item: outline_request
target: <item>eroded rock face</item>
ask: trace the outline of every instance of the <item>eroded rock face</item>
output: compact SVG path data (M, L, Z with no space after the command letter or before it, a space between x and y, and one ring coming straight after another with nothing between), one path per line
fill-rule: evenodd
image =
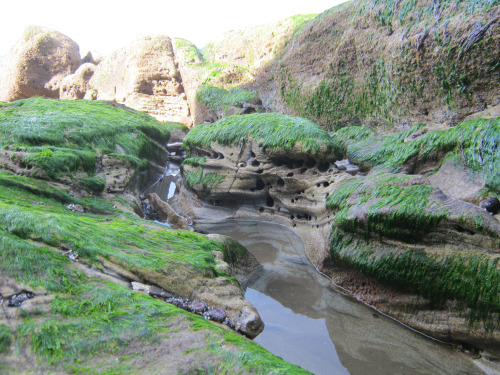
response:
M349 290L357 297L419 330L441 339L497 348L500 344L500 329L487 329L490 321L470 321L478 309L498 325L498 314L488 297L496 286L488 286L488 279L496 277L495 260L499 254L500 225L497 219L474 202L466 202L432 185L431 179L421 174L388 173L346 160L336 160L334 154L323 150L315 154L306 152L299 142L286 151L262 147L263 139L255 139L249 134L229 145L227 133L219 138L206 131L204 143L191 144L199 135L194 129L184 142L192 154L181 166L185 185L173 206L193 218L195 223L217 222L226 219L250 219L275 222L288 225L300 236L309 259L338 284ZM216 132L219 123L222 129L221 134L229 131L221 121L210 126L211 131ZM473 293L480 292L476 300L468 299L463 291L468 289ZM393 285L405 285L407 289L401 290ZM241 122L232 126L245 126L245 119ZM465 303L471 310L463 309ZM289 134L297 135L290 129Z
M66 36L54 30L37 26L31 26L26 29L22 38L11 50L5 61L4 69L0 74L0 100L11 101L37 96L43 96L53 98L58 98L60 85L64 77L75 72L81 64L79 45Z
M186 297L193 301L199 300L211 306L219 307L225 310L228 319L234 322L234 329L251 338L255 337L264 330L264 325L256 309L251 303L244 299L244 293L237 283L225 277L215 277L211 274L203 274L186 268L164 269L154 270L137 267L132 267L119 259L112 257L107 260L101 259L102 266L132 280L141 279L177 295ZM220 256L216 256L218 267L227 268L227 264Z
M95 90L97 99L109 100L124 104L132 108L146 112L162 121L168 121L181 122L185 124L190 124L190 117L189 108L181 78L176 65L171 39L165 35L156 37L147 37L137 40L128 47L114 52L100 63L90 82L91 89Z
M61 99L68 100L72 100L83 99L89 87L89 82L94 74L96 67L94 64L89 63L85 63L80 66L75 73L67 76L61 81L59 97Z

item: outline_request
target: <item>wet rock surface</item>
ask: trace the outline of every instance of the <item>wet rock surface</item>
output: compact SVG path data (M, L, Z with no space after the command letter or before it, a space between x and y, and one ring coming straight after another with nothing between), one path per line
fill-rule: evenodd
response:
M7 298L8 300L7 306L10 307L20 307L23 302L29 299L33 299L35 295L31 292L23 292L11 296Z
M423 307L416 294L406 293L354 271L343 272L341 264L355 260L354 254L367 248L390 257L421 255L429 265L433 263L445 272L449 259L457 262L473 255L486 262L494 259L500 251L496 239L500 233L500 223L476 204L459 199L433 186L426 175L389 174L363 165L363 170L349 159L337 160L326 153L310 154L297 147L283 152L278 149L263 148L260 141L248 136L232 145L213 142L190 146L190 158L183 165L183 177L185 186L171 203L173 208L193 218L196 224L239 218L269 221L286 225L294 230L302 239L308 258L337 283L349 290L358 298L397 318L405 323L434 337L455 342L467 342L478 347L497 347L500 340L500 330L486 331L480 322L471 327L466 316L452 299L434 308ZM332 242L332 235L345 239ZM195 174L202 177L199 181L191 179ZM417 200L413 195L414 191L421 195ZM203 181L203 176L211 176L210 180ZM378 266L369 272L377 273ZM457 290L450 284L450 290ZM418 136L425 137L427 132Z

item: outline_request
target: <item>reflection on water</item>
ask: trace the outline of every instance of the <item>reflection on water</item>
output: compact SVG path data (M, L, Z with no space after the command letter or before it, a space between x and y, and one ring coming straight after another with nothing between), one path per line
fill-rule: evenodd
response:
M295 313L272 298L251 288L247 288L245 296L258 310L265 324L265 330L254 340L275 354L303 367L316 374L348 374L347 370L343 367L336 352L335 347L329 336L325 319L312 319L306 316ZM315 351L303 350L308 347L314 347Z
M245 283L247 299L255 305L266 325L265 330L255 340L271 352L316 374L474 374L481 373L470 359L446 346L430 340L381 315L364 305L337 292L331 285L329 281L318 274L305 257L300 238L287 227L276 224L239 221L197 226L196 230L229 235L238 240L254 254L262 265Z

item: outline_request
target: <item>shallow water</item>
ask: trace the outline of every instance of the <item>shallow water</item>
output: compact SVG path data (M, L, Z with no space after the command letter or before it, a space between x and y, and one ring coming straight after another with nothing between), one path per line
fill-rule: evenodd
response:
M246 292L245 297L255 305L267 327L255 340L271 352L316 374L479 374L483 373L471 359L449 347L416 333L359 302L338 292L327 279L316 272L305 256L300 238L287 227L273 223L249 222L238 221L207 225L199 225L196 229L204 232L226 234L238 240L254 254L262 265L245 283Z

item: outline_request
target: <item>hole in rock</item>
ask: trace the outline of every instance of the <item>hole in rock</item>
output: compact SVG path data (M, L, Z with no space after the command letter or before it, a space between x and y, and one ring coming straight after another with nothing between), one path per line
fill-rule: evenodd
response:
M251 156L254 158L256 155L252 150L251 152Z
M278 182L278 186L283 187L285 184L284 180L281 178L279 178L277 184Z
M269 207L273 207L275 202L274 203L274 199L270 196L268 196L267 199L267 206Z
M294 162L294 168L299 168L303 167L304 163L304 161L302 160L298 160Z
M297 215L297 217L296 215L297 219L300 219L298 220L302 219L302 215Z
M256 112L255 108L249 107L245 109L241 112L239 113L242 115L254 113Z
M291 199L291 203L294 203L296 201L293 199Z
M307 168L303 168L300 170L300 174L304 174L307 170Z
M289 177L293 177L294 175L294 173L292 172L289 173L285 176Z
M319 183L317 183L316 186L319 187L322 185Z
M316 161L313 159L308 159L306 162L306 167L308 168L312 168L316 165Z
M257 167L261 164L260 163L258 160L254 159L251 164L253 167Z
M262 207L260 207L259 209L259 213L260 211L261 213L264 212L264 208Z
M325 162L321 162L318 166L318 170L323 173L327 171L329 169L330 165L330 164Z
M263 172L263 170L259 170L255 172L258 174L262 174Z
M458 225L456 225L455 228L458 232L463 233L465 233L470 235L474 235L476 234L472 231L464 228Z
M294 220L295 216L294 218L294 215L292 215L290 216L291 220Z
M329 182L325 181L324 183L323 181L323 187L328 187L330 185Z
M259 190L263 190L265 188L265 184L262 179L258 179L256 182L256 189Z

